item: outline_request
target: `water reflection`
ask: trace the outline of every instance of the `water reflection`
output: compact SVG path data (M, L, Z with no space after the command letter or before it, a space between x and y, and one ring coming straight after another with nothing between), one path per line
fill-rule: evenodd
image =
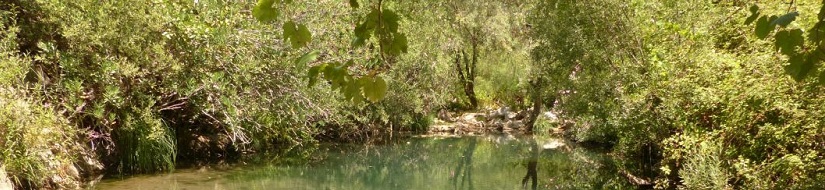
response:
M527 168L527 173L522 180L522 187L526 188L528 180L532 178L532 190L536 190L538 186L538 179L537 168L539 156L539 149L535 138L530 137L528 141L530 145L529 148L530 156L527 161L528 161Z
M344 145L326 146L312 153L310 162L272 162L235 167L229 170L213 171L180 170L172 174L140 177L113 181L104 181L95 188L102 189L426 189L571 189L625 189L631 187L617 174L612 161L601 154L574 147L567 149L545 149L547 144L556 140L540 137L516 138L509 136L488 136L482 137L441 138L434 137L405 139L385 145ZM275 160L291 159L288 157L282 157ZM302 157L294 160L307 160Z

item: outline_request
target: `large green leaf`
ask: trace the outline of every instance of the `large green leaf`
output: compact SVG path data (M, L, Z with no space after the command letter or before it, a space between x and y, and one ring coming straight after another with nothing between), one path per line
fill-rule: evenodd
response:
M353 47L358 47L363 46L366 42L366 40L370 38L370 32L365 23L357 26L356 27L354 31L355 35L355 37L352 43Z
M305 65L308 63L316 60L319 54L320 53L316 50L314 50L312 51L307 53L295 60L295 64L298 65Z
M295 37L292 42L293 42L293 47L297 45L297 46L301 47L305 46L310 42L312 41L312 35L311 33L305 25L301 24L299 24L297 29L297 33Z
M301 24L297 24L293 21L289 21L283 24L283 32L284 40L290 41L293 48L298 48L305 47L312 39L311 33L305 25Z
M351 81L347 83L345 88L344 91L344 95L346 99L352 101L352 102L357 104L363 101L364 98L361 94L362 88L359 82L353 81L351 79Z
M363 87L364 95L368 100L373 102L377 102L381 100L386 96L387 88L386 82L379 76L372 77L368 76L365 76L361 78L360 77L359 82Z
M391 33L395 33L398 31L399 21L399 17L396 13L391 10L387 9L383 9L385 10L382 10L382 20L385 26Z
M271 21L277 19L279 12L275 7L277 1L275 0L259 0L255 7L253 7L252 13L254 17L258 20L262 22L266 22Z
M400 55L402 53L407 53L408 47L408 42L406 36L403 34L399 33L393 39L388 49L388 53L391 55L396 56Z
M326 66L326 64L321 64L323 65L314 66L309 69L308 74L308 87L310 87L314 86L317 82L319 73L321 73L324 69Z

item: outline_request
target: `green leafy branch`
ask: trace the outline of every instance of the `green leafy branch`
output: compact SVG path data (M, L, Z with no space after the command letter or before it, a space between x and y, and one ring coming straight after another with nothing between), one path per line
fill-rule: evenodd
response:
M788 64L784 66L784 71L797 81L802 81L813 72L817 71L820 64L825 57L821 55L825 52L825 28L825 1L818 15L818 20L814 26L807 32L807 40L808 44L806 44L805 32L801 29L788 27L800 14L794 11L781 15L762 15L760 9L756 4L750 7L751 15L745 20L745 24L749 25L755 22L756 26L754 32L757 37L761 39L766 39L772 32L777 31L774 35L774 47L782 54L788 56ZM825 84L825 72L820 72L818 78L819 84Z
M407 37L399 31L400 16L393 11L383 7L383 0L378 0L376 5L370 8L371 10L353 30L354 36L352 43L353 48L358 48L367 45L375 35L378 42L378 59L370 62L383 64L374 64L365 63L363 68L369 68L362 77L351 74L349 69L356 63L352 60L342 63L337 62L325 63L311 67L308 72L308 86L313 86L321 79L327 81L333 90L339 90L347 100L357 104L367 100L373 102L381 101L386 95L387 89L386 81L378 75L388 66L386 63L392 62L392 58L399 56L403 53L407 53L408 47ZM289 41L293 49L300 49L307 46L312 40L312 34L306 25L287 20L283 25L283 41ZM252 11L253 17L262 22L271 22L277 20L282 10L293 1L290 0L259 0ZM313 50L295 60L295 64L304 65L316 60L320 52ZM352 9L357 9L361 7L357 0L349 0L349 4Z

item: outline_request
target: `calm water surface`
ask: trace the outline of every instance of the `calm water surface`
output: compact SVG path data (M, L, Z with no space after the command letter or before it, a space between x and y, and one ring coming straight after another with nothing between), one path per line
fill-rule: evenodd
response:
M329 190L352 189L420 189L424 190L453 189L533 189L534 181L536 189L624 189L633 188L620 176L614 167L615 163L603 154L568 145L553 149L560 141L555 139L536 137L516 138L508 136L487 136L483 137L422 137L405 139L382 145L326 145L316 150L296 156L284 156L256 161L257 164L234 166L227 169L183 169L167 174L105 180L94 186L94 189L131 189L135 190L150 189L285 189L294 190L308 189Z

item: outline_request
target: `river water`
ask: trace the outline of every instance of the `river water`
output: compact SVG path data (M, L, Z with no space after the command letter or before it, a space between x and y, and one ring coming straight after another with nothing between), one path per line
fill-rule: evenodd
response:
M497 136L463 137L417 137L401 139L379 145L346 144L323 145L318 148L298 153L262 158L220 169L179 169L172 173L131 177L123 179L108 179L94 185L92 189L123 189L127 190L160 189L250 189L320 190L367 189L417 189L426 190L449 189L529 189L543 189L633 189L617 172L614 161L602 153L569 145L563 141L546 137L515 137L502 135Z

